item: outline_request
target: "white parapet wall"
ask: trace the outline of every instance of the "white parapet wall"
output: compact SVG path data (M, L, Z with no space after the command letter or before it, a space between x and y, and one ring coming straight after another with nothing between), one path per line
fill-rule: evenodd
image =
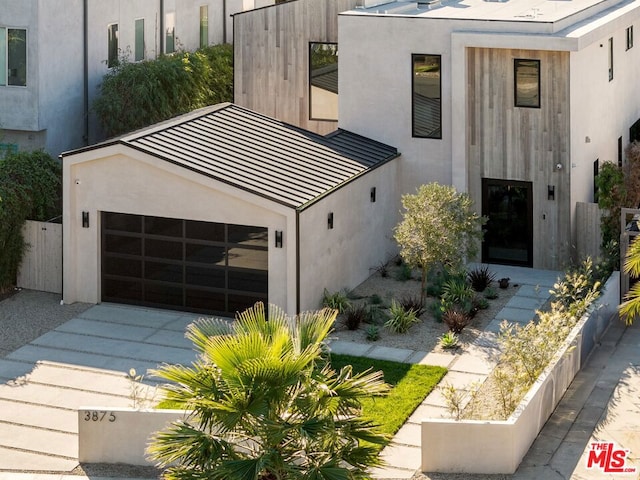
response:
M495 474L511 474L515 472L523 458L585 361L594 344L602 335L611 321L618 318L616 309L619 302L619 274L615 271L605 285L598 300L576 325L554 359L532 387L508 420L504 421L482 421L438 419L427 419L422 422L421 442L422 458L422 472Z
M146 449L152 434L163 429L175 420L185 418L186 412L179 410L146 409L89 407L83 407L78 410L78 421L79 463L118 463L132 465L153 465L146 457Z

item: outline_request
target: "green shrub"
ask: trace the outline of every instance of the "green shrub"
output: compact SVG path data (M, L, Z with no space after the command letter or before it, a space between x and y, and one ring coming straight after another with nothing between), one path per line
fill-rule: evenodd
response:
M442 300L446 303L462 305L468 302L471 302L475 296L473 288L467 283L465 279L457 278L454 277L446 281L443 286Z
M340 313L345 312L351 305L347 297L346 293L340 291L331 293L325 288L323 293L322 306L327 308L331 308L336 310Z
M392 300L391 306L389 310L390 316L385 325L388 329L395 333L406 333L411 326L420 322L414 310L405 310L399 302Z
M444 349L456 349L459 345L459 340L457 335L454 331L449 330L440 337L440 346Z
M407 281L411 279L412 277L412 271L411 267L407 264L403 263L397 271L396 274L396 279L400 281Z
M420 316L424 311L424 306L419 296L406 295L401 298L399 302L405 311L412 310L416 312L416 316Z
M365 332L367 340L371 341L375 341L379 340L380 336L379 326L375 325L370 325L366 328Z
M492 287L488 287L484 292L484 297L490 300L495 299L497 299L499 295L498 296L497 290L496 290Z
M373 305L379 305L383 303L383 299L382 298L379 294L375 293L370 296L370 303Z

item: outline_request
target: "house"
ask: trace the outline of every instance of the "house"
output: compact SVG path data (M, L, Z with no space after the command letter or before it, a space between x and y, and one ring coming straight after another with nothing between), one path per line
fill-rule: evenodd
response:
M43 148L53 155L102 140L100 129L90 110L103 76L122 54L134 61L156 58L160 53L170 53L178 48L193 50L203 45L230 42L232 38L232 14L245 9L264 6L274 0L203 0L199 2L187 0L25 0L0 0L0 123L0 157L6 151Z
M230 103L205 108L106 142L63 154L63 297L64 303L108 301L232 316L260 300L277 304L291 313L317 308L327 285L339 288L354 285L366 278L389 242L383 233L393 228L396 189L395 182L398 154L396 149L341 129L325 136L316 134Z
M488 217L481 261L557 270L571 262L580 228L576 219L576 203L594 201L594 181L601 161L623 161L623 147L637 137L640 114L640 99L635 88L640 72L640 50L634 46L634 26L640 22L640 1L588 0L561 2L550 0L447 0L387 1L365 0L333 16L342 5L339 0L297 0L233 16L235 41L259 30L257 41L235 48L235 102L320 132L334 126L395 146L402 154L397 170L398 197L429 181L450 184L470 194L480 212ZM335 50L334 64L339 57L338 115L329 122L315 121L311 108L317 83L313 74L324 66L321 53ZM315 22L305 21L304 13L313 7ZM273 94L265 100L264 88Z

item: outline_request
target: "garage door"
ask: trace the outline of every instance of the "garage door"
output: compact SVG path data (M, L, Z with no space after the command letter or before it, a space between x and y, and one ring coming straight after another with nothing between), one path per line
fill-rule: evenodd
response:
M116 213L102 212L102 300L106 301L225 315L232 315L251 306L257 301L267 301L268 285L268 230L262 227L216 223Z

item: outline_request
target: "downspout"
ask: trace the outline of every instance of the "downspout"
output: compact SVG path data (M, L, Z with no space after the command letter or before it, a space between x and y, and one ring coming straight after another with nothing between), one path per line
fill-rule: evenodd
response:
M84 131L83 138L85 146L89 144L89 95L88 66L88 0L84 0L83 5L83 64L83 104L84 126Z
M160 16L159 23L160 29L159 27L160 45L160 52L156 52L156 58L164 53L164 0L160 0L159 8L160 12L159 16Z
M296 208L296 223L295 227L296 231L296 292L296 314L300 314L300 211Z
M227 0L223 0L222 30L223 34L223 39L222 43L224 44L228 43L227 38Z

